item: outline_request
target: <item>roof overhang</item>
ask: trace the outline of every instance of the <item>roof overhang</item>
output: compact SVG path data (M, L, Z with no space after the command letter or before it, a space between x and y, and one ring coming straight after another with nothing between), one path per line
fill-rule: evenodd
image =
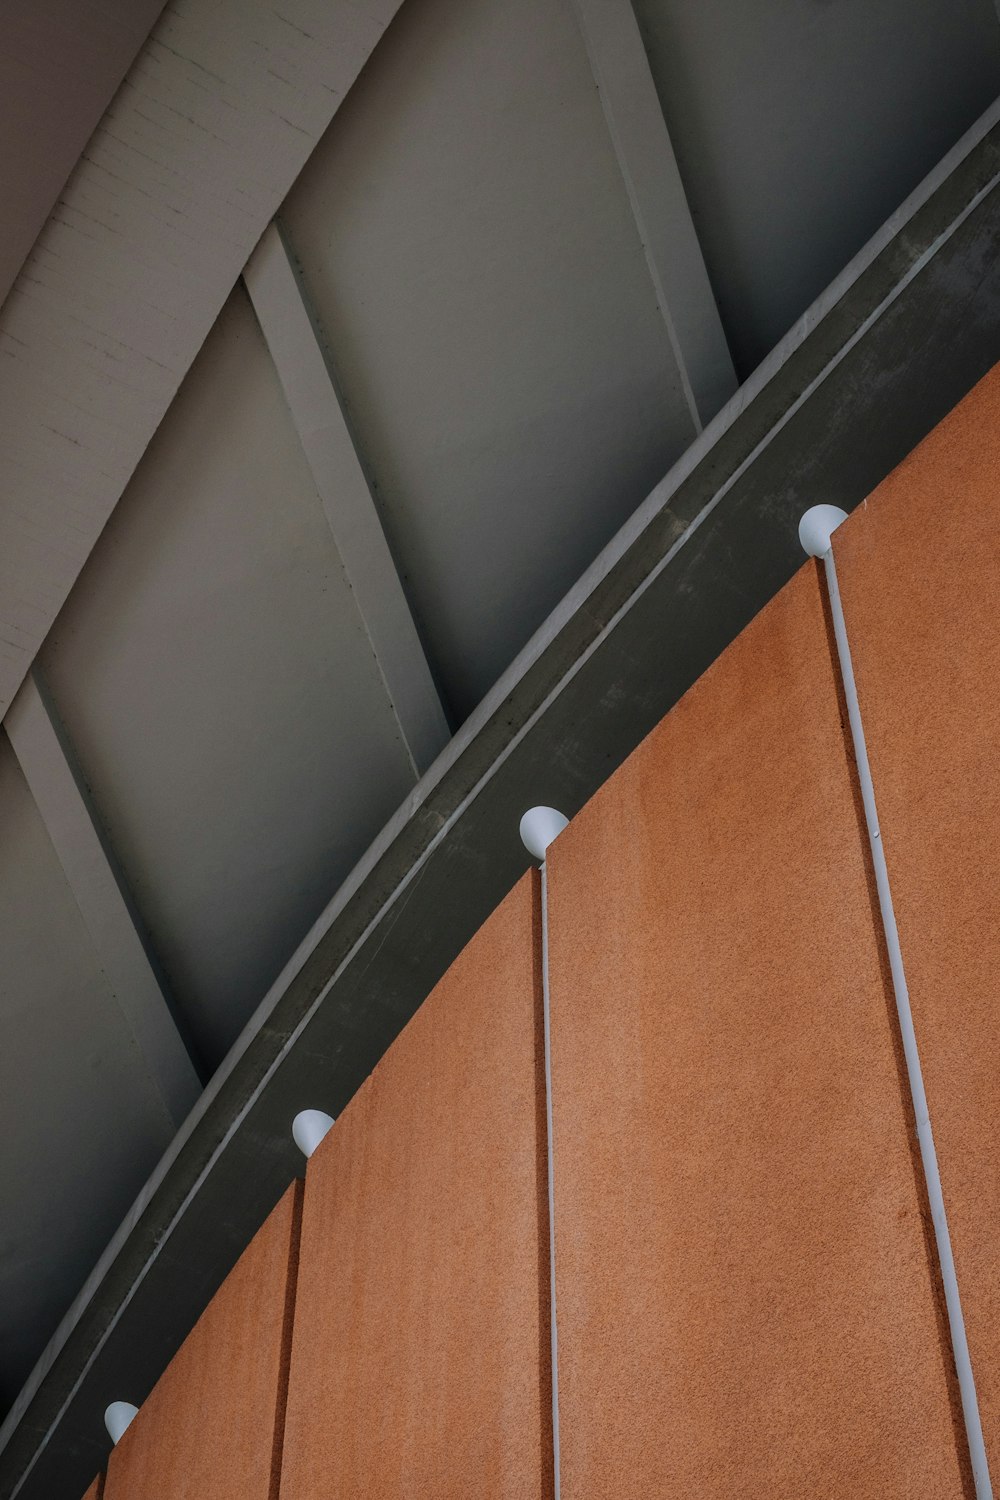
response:
M288 964L178 1136L57 1333L0 1434L0 1494L34 1500L82 1488L105 1459L102 1411L111 1398L142 1399L301 1163L290 1137L291 1117L304 1106L339 1112L464 944L521 873L527 860L516 833L520 815L531 803L550 803L572 815L803 562L795 531L801 511L820 500L853 509L1000 357L1000 109L993 108L966 136L808 312L653 492L557 609L400 808Z

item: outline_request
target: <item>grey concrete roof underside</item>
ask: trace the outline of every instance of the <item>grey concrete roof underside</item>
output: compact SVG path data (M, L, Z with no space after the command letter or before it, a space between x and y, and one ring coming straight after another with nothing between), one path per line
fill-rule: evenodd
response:
M173 0L164 7L59 6L32 7L6 52L8 150L0 174L10 219L0 266L0 979L0 1393L0 1500L74 1500L104 1461L107 1401L141 1399L299 1165L288 1125L304 1105L339 1112L454 956L526 866L516 821L531 802L576 810L799 565L797 517L817 500L854 507L1000 356L999 21L988 1L894 0L806 8L777 0L354 0ZM92 61L70 89L71 48Z

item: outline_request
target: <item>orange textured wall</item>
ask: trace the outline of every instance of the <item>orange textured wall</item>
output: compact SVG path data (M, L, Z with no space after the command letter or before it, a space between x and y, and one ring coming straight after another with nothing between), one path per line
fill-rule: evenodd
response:
M389 1051L308 1164L281 1492L282 1499L467 1500L471 1494L534 1500L551 1494L546 1257L544 1122L540 1069L540 990L537 877L526 876L485 924Z
M955 1498L967 1485L950 1368L922 1216L887 990L883 979L817 572L810 563L753 623L583 811L549 852L560 1400L563 1500L608 1496L796 1500L803 1496Z
M953 1500L972 1491L957 1392L819 569L808 563L561 835L548 856L563 1498ZM552 1490L539 880L528 875L485 924L380 1063L269 1220L191 1334L83 1500L455 1500L549 1500ZM1000 1180L996 1126L1000 1104L1000 369L989 376L836 534L835 549L992 1470L1000 1476Z
M110 1456L103 1500L276 1500L301 1200L301 1183L292 1186L255 1237L182 1346Z
M1000 897L1000 372L994 369L835 535L835 551L900 935L994 1485L1000 1477Z

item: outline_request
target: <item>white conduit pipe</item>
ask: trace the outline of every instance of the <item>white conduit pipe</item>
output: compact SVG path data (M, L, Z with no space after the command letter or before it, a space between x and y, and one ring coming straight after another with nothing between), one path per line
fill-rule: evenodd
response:
M539 806L526 812L520 822L520 836L529 853L541 861L541 924L544 1058L547 1145L547 1170L549 1237L551 1393L553 1449L554 1500L560 1500L560 1452L558 1386L558 1354L556 1298L553 1129L548 929L546 852L549 845L567 825L568 820L555 809Z
M885 858L876 809L874 791L832 545L832 533L847 516L837 507L822 504L807 511L800 522L799 537L805 551L823 561L834 628L839 664L847 708L876 883L879 907L888 956L922 1163L940 1267L949 1327L977 1500L992 1500L993 1494L942 1189Z

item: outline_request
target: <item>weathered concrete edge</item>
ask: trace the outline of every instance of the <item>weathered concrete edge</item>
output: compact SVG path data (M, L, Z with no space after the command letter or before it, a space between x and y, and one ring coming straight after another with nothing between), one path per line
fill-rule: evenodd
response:
M407 889L422 861L448 836L516 744L544 719L545 710L648 586L676 558L743 472L974 209L997 185L1000 162L1000 101L973 127L810 309L644 502L557 608L385 827L271 988L135 1203L50 1343L0 1431L0 1448L22 1473L30 1449L42 1446L138 1281L143 1279L190 1198L207 1182L212 1165L339 974ZM23 1426L25 1442L12 1442Z

